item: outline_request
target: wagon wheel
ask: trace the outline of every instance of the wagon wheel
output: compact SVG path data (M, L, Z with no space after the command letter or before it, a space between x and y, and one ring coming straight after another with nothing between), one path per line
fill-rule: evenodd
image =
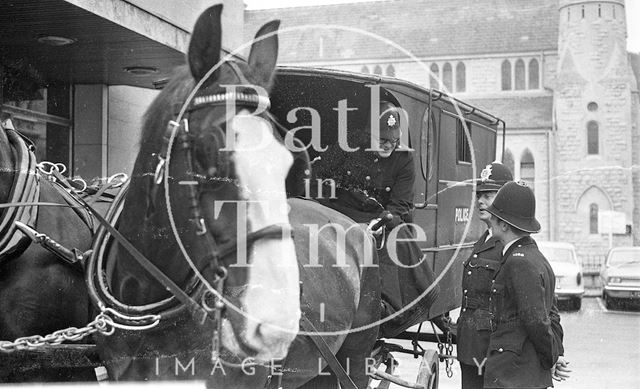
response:
M416 385L420 385L426 389L438 389L439 373L439 360L437 350L425 350L419 369L416 381Z

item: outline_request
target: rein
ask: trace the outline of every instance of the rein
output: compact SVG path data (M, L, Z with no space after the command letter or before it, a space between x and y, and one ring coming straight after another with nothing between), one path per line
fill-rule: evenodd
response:
M114 227L123 208L127 187L123 189L118 195L106 218L95 215L101 225L94 241L93 252L87 262L87 284L92 300L101 310L108 309L119 313L125 323L135 324L154 322L164 318L174 318L179 316L185 309L189 311L196 321L202 324L209 319L219 326L221 313L225 306L222 290L227 271L221 261L238 250L238 241L221 244L217 243L207 228L200 204L198 186L202 184L203 178L196 176L196 180L187 185L188 194L187 200L196 238L206 255L199 261L206 264L203 269L198 269L188 256L184 256L192 270L193 274L185 289L179 287L131 244ZM174 146L173 141L177 139L176 147L180 147L184 153L187 172L194 172L193 151L193 136L189 130L189 117L192 112L208 107L226 105L231 99L240 107L255 108L261 105L269 106L268 98L260 95L238 92L234 93L228 92L206 95L196 96L188 106L183 119L169 121L163 135L163 143L157 156L158 160L154 171L153 186L149 193L152 205L160 185L164 180L166 194L168 190L168 175L169 153ZM139 306L128 305L117 300L110 292L103 269L105 265L104 257L108 254L110 239L114 239L150 274L173 295L161 301ZM270 225L260 230L248 233L246 240L248 247L261 239L281 239L291 234L291 227L287 225ZM216 122L213 132L218 146L222 146L225 137L223 129ZM220 156L212 171L228 173L226 166L229 162ZM214 332L214 358L219 354L219 330ZM229 62L230 66L242 82L248 83L237 66L233 62ZM215 302L212 307L207 301L210 296L214 296ZM171 212L170 205L167 200L167 212ZM207 174L203 180L212 179Z

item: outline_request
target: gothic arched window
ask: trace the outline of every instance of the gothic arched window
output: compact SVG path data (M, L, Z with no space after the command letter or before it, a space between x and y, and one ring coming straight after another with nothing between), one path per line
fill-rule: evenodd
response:
M539 89L540 85L539 84L539 65L538 60L534 58L530 60L529 65L529 89Z
M395 69L393 65L391 64L387 66L386 71L386 75L391 77L395 77Z
M439 84L439 68L437 64L433 63L430 67L429 84L431 89L440 89Z
M598 232L598 206L596 203L592 203L591 205L590 203L589 214L589 230L590 234L597 234Z
M466 68L464 64L465 63L459 62L456 66L456 92L465 92L466 88Z
M381 66L377 65L376 65L374 69L373 73L377 75L382 75L382 70Z
M501 72L502 90L511 90L511 65L509 61L510 60L504 60L501 66Z
M369 68L365 65L363 65L360 71L362 73L369 73Z
M529 149L525 149L522 155L520 163L520 179L526 182L529 187L534 191L535 177L535 163L533 155Z
M445 90L449 93L453 91L453 79L452 68L451 64L447 62L447 63L444 64L442 72L442 77Z
M511 172L513 176L515 164L514 159L512 152L508 149L506 149L502 159L502 162Z
M516 62L515 67L515 90L524 90L526 87L525 63L522 59L518 59Z

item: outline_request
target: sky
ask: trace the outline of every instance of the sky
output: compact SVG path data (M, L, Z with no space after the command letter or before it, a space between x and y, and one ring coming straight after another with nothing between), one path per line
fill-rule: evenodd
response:
M640 53L640 0L625 0L626 5L627 27L627 50L633 52ZM255 9L276 8L328 4L369 1L372 0L244 0L247 5L247 9Z

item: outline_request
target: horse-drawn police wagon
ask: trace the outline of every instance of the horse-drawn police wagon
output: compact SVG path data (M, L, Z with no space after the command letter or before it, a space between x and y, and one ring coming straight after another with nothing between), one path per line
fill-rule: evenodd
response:
M377 341L380 322L380 279L376 268L374 239L348 217L319 203L311 194L314 161L322 157L322 147L341 142L341 130L367 129L380 96L394 101L402 108L406 127L399 142L411 151L415 171L413 224L417 226L422 258L436 276L427 291L440 289L421 311L421 320L443 323L442 316L460 305L460 265L472 243L480 236L480 226L473 214L473 180L479 170L495 159L497 134L505 123L492 115L443 93L396 79L323 69L276 67L277 23L267 23L259 32L247 61L220 56L220 6L213 6L196 23L188 56L189 65L180 69L155 100L145 117L139 154L131 178L105 217L94 213L93 242L79 241L71 244L62 236L48 237L23 223L22 232L56 256L75 263L67 273L76 277L78 264L84 269L88 290L81 290L85 308L89 294L96 312L85 317L86 326L39 337L4 339L1 345L2 377L26 378L41 369L94 368L96 363L105 364L110 380L205 379L211 387L297 387L301 385L365 387L371 376L400 381L377 367L381 361L389 363L389 351L408 351ZM433 369L441 355L416 349L410 352L424 356L419 386L434 387ZM59 172L39 172L27 165L26 176L45 174L59 185L66 182ZM92 334L95 345L57 347L62 341L88 338ZM3 139L8 154L21 139L13 132ZM421 333L402 332L395 338L433 339ZM91 209L89 200L57 205ZM43 284L42 306L53 306ZM21 205L24 195L3 200ZM29 319L42 320L41 312L29 312ZM6 318L16 313L9 310L0 313ZM5 277L13 269L3 266ZM19 306L21 296L11 294ZM78 363L79 352L87 363ZM270 113L260 111L270 105Z

